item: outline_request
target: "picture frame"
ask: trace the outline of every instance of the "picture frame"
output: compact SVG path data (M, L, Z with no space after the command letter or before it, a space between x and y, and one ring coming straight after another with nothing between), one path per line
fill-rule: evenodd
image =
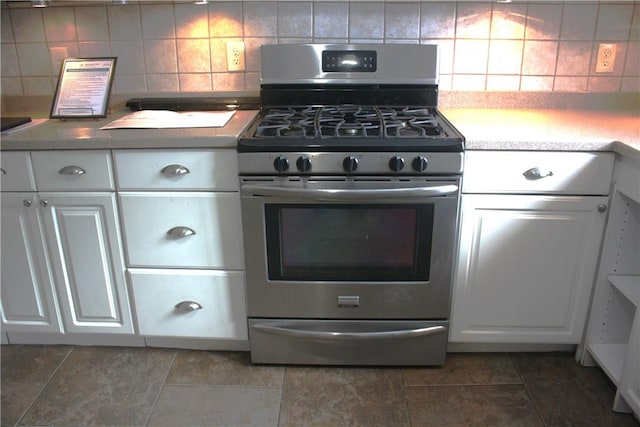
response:
M103 118L107 116L109 100L117 61L117 57L95 57L91 58L67 58L62 62L55 93L49 117L61 119L74 118Z

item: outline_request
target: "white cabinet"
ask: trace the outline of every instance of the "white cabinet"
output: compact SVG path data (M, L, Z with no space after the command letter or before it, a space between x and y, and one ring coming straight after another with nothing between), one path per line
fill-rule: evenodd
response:
M166 346L185 346L185 342L176 339L193 338L188 344L194 348L248 349L248 338L246 318L243 253L239 189L237 175L237 155L234 149L213 150L114 150L119 201L121 209L129 279L139 331L149 345Z
M59 296L59 302L66 332L133 334L133 325L131 317L124 273L124 261L122 253L118 228L116 200L114 193L80 193L39 193L40 205L52 269Z
M452 341L468 342L515 343L576 343L580 341L587 310L605 216L597 207L607 203L607 197L504 196L464 195L462 205L462 224L452 320Z
M53 277L49 268L39 210L35 193L12 193L2 192L1 197L2 208L1 223L2 236L1 241L1 296L2 328L4 332L62 332L53 287Z
M246 313L238 308L244 306L244 277L242 272L236 271L143 269L131 269L130 278L138 316L138 326L141 334L148 336L160 336L225 339L248 339Z
M0 188L2 192L11 191L35 191L36 189L29 152L23 151L6 151L0 153Z
M578 344L582 336L605 220L613 161L612 153L467 152L466 157L461 212L460 244L455 275L450 337L450 341L459 343ZM504 171L499 179L497 171Z
M0 152L1 215L0 282L1 295L0 304L3 332L61 332L61 327L54 290L54 283L47 256L35 184L29 152L23 151Z
M130 267L175 267L243 270L243 257L241 236L240 202L236 193L207 192L127 192L120 195L120 202L123 213L123 222L127 240L127 250Z
M585 341L577 353L584 365L598 364L618 388L614 404L614 410L624 412L632 412L640 419L640 205L640 163L624 157L618 157L615 164L614 183L610 212L599 266Z
M10 180L10 185L3 185L2 200L2 304L3 330L7 332L9 342L18 343L56 342L65 343L88 343L84 338L93 333L134 334L124 273L124 261L119 229L110 153L106 151L39 151L29 152L2 153L3 168L8 178L17 165L28 165L28 172L23 173L22 186L16 186L16 180ZM7 190L18 188L39 191L12 193ZM28 335L33 333L50 333L43 335ZM33 173L29 168L33 162Z

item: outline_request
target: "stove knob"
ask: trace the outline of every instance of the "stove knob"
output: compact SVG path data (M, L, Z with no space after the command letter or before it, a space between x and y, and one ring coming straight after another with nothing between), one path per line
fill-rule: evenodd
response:
M428 166L428 162L426 158L422 156L418 156L414 158L412 162L412 166L414 170L420 172L424 172Z
M343 161L343 167L346 172L353 172L357 169L358 165L358 159L352 156L347 156Z
M283 156L279 156L274 160L273 165L276 170L281 173L287 171L289 168L289 162L287 158Z
M297 167L300 172L304 173L310 171L312 166L311 161L308 157L302 156L297 159L296 164Z
M396 172L400 172L404 167L404 159L398 156L393 156L389 161L389 167L392 171Z

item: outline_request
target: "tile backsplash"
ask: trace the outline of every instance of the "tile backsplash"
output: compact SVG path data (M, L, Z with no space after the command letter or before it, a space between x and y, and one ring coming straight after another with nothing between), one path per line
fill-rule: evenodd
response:
M602 93L640 92L640 2L521 1L509 3L466 1L405 2L395 1L217 1L202 5L180 2L141 1L123 5L99 2L51 7L43 9L27 7L29 2L2 2L1 14L1 89L3 95L48 95L54 92L58 70L52 63L49 48L65 47L70 57L118 56L113 92L122 94L239 91L259 90L259 45L278 43L435 43L440 45L440 89L446 91L516 91ZM244 41L246 71L227 72L226 42ZM616 43L615 64L611 73L595 73L599 43Z

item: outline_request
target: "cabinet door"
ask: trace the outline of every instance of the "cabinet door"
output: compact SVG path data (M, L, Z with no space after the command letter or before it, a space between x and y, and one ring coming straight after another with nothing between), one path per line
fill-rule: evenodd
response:
M132 333L133 329L124 274L124 265L117 219L115 195L111 193L40 193L40 204L50 257L55 278L65 329L69 332L89 332Z
M462 218L460 247L456 274L450 340L457 342L516 343L579 343L583 329L606 215L598 211L598 207L607 203L607 197L488 196L478 195L463 195L462 200Z
M33 331L40 332L60 332L60 328L53 290L53 279L49 272L44 243L44 236L38 218L38 210L35 193L2 193L1 230L1 299L2 327L4 331L17 332Z

